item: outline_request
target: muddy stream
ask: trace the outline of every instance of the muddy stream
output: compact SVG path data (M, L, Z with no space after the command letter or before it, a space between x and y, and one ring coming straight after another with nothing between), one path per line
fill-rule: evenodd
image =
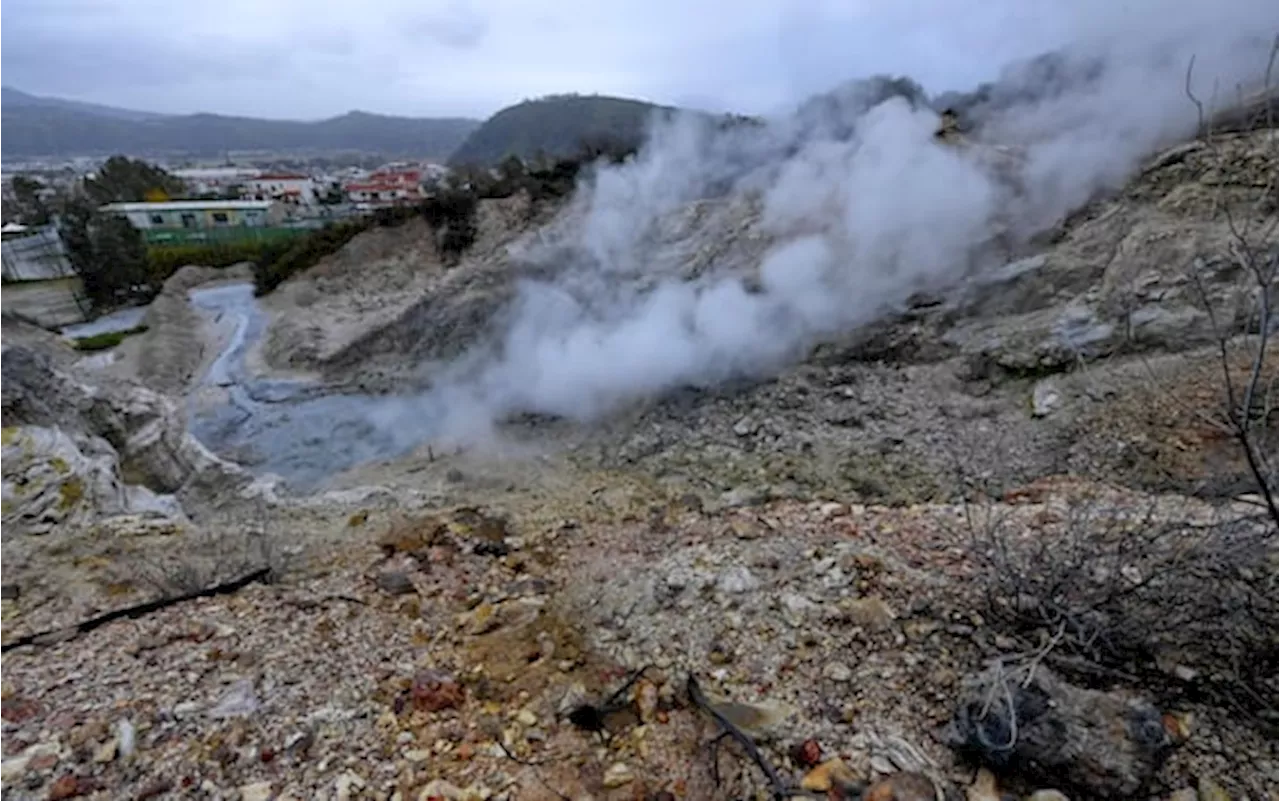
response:
M267 321L255 301L252 284L240 283L192 290L191 303L224 324L234 326L226 345L198 384L188 405L189 427L194 436L219 455L245 465L256 473L280 475L294 491L313 490L330 476L361 463L398 456L409 451L429 437L429 427L422 424L424 414L414 414L413 403L427 404L420 398L342 394L313 382L252 376L246 366L246 355L263 332Z

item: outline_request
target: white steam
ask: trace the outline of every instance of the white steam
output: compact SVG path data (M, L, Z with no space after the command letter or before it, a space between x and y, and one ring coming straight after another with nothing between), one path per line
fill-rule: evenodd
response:
M1223 106L1241 86L1255 90L1263 81L1276 23L1272 5L1250 1L1233 3L1136 3L1148 12L1079 21L1083 39L1048 65L1013 67L980 97L964 99L979 123L978 140L1020 147L1016 181L1002 181L984 155L935 142L936 113L906 89L885 99L880 82L854 84L793 116L761 126L722 130L700 119L684 118L656 130L648 146L630 164L602 169L577 195L581 223L531 259L544 262L553 278L523 284L505 321L500 348L478 351L454 367L433 398L446 410L445 432L463 438L512 413L539 412L585 420L683 385L704 385L777 371L826 336L867 324L923 288L947 287L968 275L1000 229L1022 238L1058 220L1100 191L1119 185L1152 150L1193 133L1197 115L1182 86L1188 61L1195 55L1194 92ZM718 263L698 278L679 273L697 237L664 236L686 205L701 198L757 193L762 212L752 233L770 244L758 264Z

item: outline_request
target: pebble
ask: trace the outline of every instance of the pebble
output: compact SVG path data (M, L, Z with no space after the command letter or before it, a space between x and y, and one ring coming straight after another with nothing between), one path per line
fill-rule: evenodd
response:
M1027 801L1070 801L1068 797L1060 791L1053 789L1042 789L1035 792L1028 796Z
M1202 776L1198 782L1198 795L1199 801L1231 801L1231 795L1215 781L1207 776Z
M807 773L802 779L801 785L802 789L812 792L826 793L836 789L852 786L857 782L857 777L849 767L839 758L834 758L820 764Z
M717 579L717 589L724 593L737 594L748 592L757 589L760 585L760 581L744 566L735 566L726 569L720 573Z
M428 801L434 799L442 798L448 801L458 801L462 795L462 790L449 782L439 779L435 779L428 783L421 791L418 796L418 801Z
M93 756L93 762L100 764L106 764L112 762L116 758L118 747L118 741L113 738L105 743L97 749Z
M375 582L378 587L389 595L395 596L411 594L416 591L413 582L406 573L399 571L385 571L377 575Z
M354 791L361 789L365 786L365 781L359 776L350 770L342 774L336 779L334 784L337 801L349 801L353 796Z
M517 722L524 726L529 727L536 725L538 721L537 715L525 707L517 712L516 717Z
M841 606L855 624L871 631L879 631L889 628L895 620L895 613L884 600L877 596L871 596L846 602L842 602Z
M831 662L826 665L823 672L823 676L834 681L843 683L851 680L853 676L851 669L842 663L836 662Z
M271 801L273 790L271 783L264 781L244 785L239 788L240 797L240 801Z
M423 749L413 749L404 752L404 758L410 762L417 763L425 762L431 758L431 751Z
M933 783L928 777L918 773L903 772L892 775L868 788L863 796L863 801L935 801L937 793Z
M0 781L7 783L11 782L23 776L26 772L31 761L32 757L28 752L18 756L5 759L0 762Z
M1198 801L1199 797L1196 789L1187 787L1177 790L1170 795L1168 801Z
M622 763L615 763L606 770L603 777L603 787L610 789L620 787L630 783L635 779L634 774L626 764Z

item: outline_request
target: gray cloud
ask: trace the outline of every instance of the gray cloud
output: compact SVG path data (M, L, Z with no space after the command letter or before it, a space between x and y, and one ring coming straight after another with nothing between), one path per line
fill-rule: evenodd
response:
M560 0L387 0L358 5L345 0L225 0L216 4L145 0L6 0L0 55L5 83L28 91L168 112L211 111L279 117L317 118L357 108L384 113L486 115L523 98L568 91L620 94L667 102L696 99L700 106L753 113L781 111L810 94L851 78L878 72L910 73L932 91L966 87L995 75L1001 64L1057 46L1088 31L1091 18L1119 13L1094 0L994 0L975 4L950 0L740 0L731 6L675 0L614 0L604 3L573 3Z
M406 27L406 33L410 36L424 35L441 44L453 48L473 48L480 44L488 31L489 21L472 5L465 2L450 2L441 9L424 9L417 18L409 21Z

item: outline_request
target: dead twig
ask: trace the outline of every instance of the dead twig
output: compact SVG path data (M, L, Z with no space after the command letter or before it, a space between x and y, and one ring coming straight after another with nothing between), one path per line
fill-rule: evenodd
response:
M796 794L794 786L782 778L760 751L752 738L732 723L710 703L694 676L690 674L686 683L686 689L689 697L694 706L708 714L714 719L721 731L714 742L718 748L719 741L727 737L736 741L768 779L771 796L776 801L782 801Z

